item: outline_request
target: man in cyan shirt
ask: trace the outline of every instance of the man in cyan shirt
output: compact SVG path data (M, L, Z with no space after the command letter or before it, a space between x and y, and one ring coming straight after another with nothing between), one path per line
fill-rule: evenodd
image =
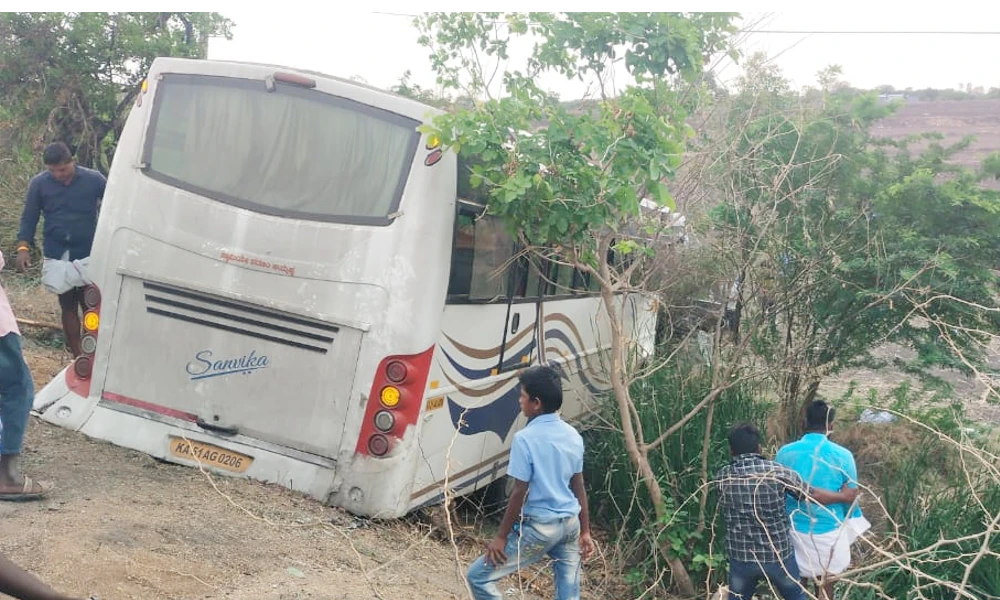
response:
M0 500L25 500L41 498L47 490L44 486L21 474L20 465L24 437L33 401L34 386L30 371L23 357L20 331L5 290L0 286ZM0 271L5 265L2 252L0 252Z
M807 498L796 499L788 498L787 508L792 520L791 538L801 577L816 580L817 586L827 600L833 600L833 577L845 571L850 564L852 543L870 527L857 504L839 503L821 505ZM843 487L858 488L857 466L851 451L828 439L836 412L823 401L818 400L811 403L806 409L806 432L802 438L781 448L775 458L776 462L793 470L812 488L834 491Z
M26 203L21 217L17 251L17 269L23 273L30 265L30 254L40 216L44 214L42 280L46 287L58 294L66 343L74 358L82 354L80 312L83 306L82 266L80 262L89 257L96 230L99 206L105 192L106 180L100 172L75 165L68 147L63 142L54 142L45 148L42 159L47 168L33 178L28 187Z
M810 494L816 501L826 504L853 501L857 491L846 488L833 492L808 488L798 473L761 455L760 431L752 424L742 422L731 429L728 437L732 460L713 477L712 482L719 492L720 506L726 522L726 552L729 564L729 600L751 600L761 582L766 579L784 600L804 600L806 595L798 580L800 576L790 536L790 522L785 504L788 497L800 498Z
M586 559L593 551L587 499L582 472L584 445L581 435L557 414L562 404L561 382L556 370L546 366L537 366L524 370L519 378L521 384L520 407L529 420L526 427L514 434L507 474L514 479L514 488L496 536L489 544L485 554L472 563L466 576L475 600L502 600L496 581L548 556L553 559L556 600L579 600L581 558Z

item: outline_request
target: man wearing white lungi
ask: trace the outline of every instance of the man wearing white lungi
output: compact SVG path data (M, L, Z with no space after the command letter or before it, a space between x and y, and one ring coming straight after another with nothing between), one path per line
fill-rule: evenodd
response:
M82 354L80 313L83 309L83 289L90 281L85 272L96 230L99 209L106 185L106 179L100 172L76 165L68 147L63 142L54 142L44 149L43 158L46 168L32 179L29 185L19 230L16 263L17 269L23 273L31 265L30 252L35 245L34 240L39 219L44 216L42 284L51 292L57 294L62 314L62 323L67 346L74 358Z
M820 597L833 600L833 578L842 573L850 566L852 543L871 527L856 501L852 504L842 503L822 505L806 497L795 499L789 498L785 501L792 520L791 539L800 573L803 578L815 580L821 592ZM829 439L836 411L822 400L811 402L806 411L806 433L798 441L787 444L778 451L774 461L797 472L809 487L832 491L840 490L845 484L850 488L858 488L857 469L853 454L847 449Z

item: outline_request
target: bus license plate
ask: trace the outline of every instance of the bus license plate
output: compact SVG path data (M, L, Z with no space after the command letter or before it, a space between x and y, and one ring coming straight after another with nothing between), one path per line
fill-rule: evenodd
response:
M209 444L170 436L170 453L176 457L191 461L198 462L205 465L237 473L244 473L254 461L253 457L235 452Z

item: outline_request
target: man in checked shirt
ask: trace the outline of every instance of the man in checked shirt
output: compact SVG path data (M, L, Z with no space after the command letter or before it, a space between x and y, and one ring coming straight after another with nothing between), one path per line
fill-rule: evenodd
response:
M851 503L858 493L857 489L844 487L838 492L809 489L796 472L760 455L760 433L752 424L739 424L730 431L728 439L733 460L717 473L712 481L720 493L720 505L726 521L727 531L726 550L729 562L729 600L751 600L761 580L766 579L772 588L786 600L804 600L806 595L799 581L799 571L793 552L790 535L790 520L785 504L786 493L800 499L805 493L821 504Z

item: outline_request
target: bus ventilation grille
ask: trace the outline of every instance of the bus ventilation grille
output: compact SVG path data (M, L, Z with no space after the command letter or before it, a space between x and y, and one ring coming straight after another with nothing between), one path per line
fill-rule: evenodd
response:
M143 282L146 310L150 314L225 331L324 354L328 352L339 330L337 326L266 308L245 304L199 292L152 282Z

